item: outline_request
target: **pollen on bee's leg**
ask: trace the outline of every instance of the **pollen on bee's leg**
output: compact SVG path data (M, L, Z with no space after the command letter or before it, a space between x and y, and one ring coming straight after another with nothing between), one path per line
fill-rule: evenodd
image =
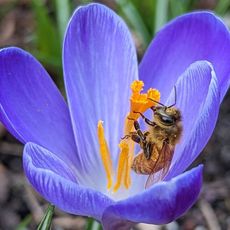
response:
M121 141L119 145L119 146L121 150L119 155L119 159L117 171L117 175L116 182L113 189L114 192L117 192L118 190L122 184L122 182L125 186L125 183L127 175L126 170L128 162L129 152L129 147L126 141Z
M112 162L108 146L107 142L105 138L104 132L103 123L100 119L98 122L98 139L100 148L100 152L103 165L106 173L107 181L107 189L109 189L112 187L113 179L112 181L113 175L113 173Z

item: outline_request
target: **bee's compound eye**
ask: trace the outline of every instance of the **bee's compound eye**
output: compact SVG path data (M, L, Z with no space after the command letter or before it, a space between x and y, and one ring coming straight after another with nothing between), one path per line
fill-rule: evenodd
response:
M172 117L163 115L164 116L160 116L160 118L163 124L168 125L173 125L174 123L174 119Z

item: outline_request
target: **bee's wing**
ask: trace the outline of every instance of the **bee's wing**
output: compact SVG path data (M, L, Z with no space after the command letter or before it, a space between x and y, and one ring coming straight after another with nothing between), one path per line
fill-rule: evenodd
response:
M145 186L146 189L153 185L153 184L158 182L162 180L163 180L167 173L170 167L170 166L174 151L174 148L170 146L167 142L164 142L162 149L156 162L156 164L162 164L162 168L157 172L150 174L148 178L147 179Z

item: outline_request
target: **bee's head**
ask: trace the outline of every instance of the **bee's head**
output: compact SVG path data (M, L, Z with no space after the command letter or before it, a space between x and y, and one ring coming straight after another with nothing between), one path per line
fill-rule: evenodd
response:
M170 127L175 125L179 122L181 121L181 115L180 111L177 108L173 107L161 106L157 106L153 108L154 114L154 122L155 122L160 126L166 127Z
M175 101L172 105L168 106L166 106L163 104L159 102L152 100L153 101L159 105L151 108L153 110L154 114L154 122L158 124L160 126L165 128L174 126L175 125L181 121L181 114L180 110L173 106L177 105L176 104L176 88L174 85Z

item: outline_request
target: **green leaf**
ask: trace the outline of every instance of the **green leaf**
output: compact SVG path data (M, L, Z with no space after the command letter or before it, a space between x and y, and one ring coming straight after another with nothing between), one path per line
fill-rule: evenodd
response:
M68 21L70 17L70 1L68 0L55 0L56 5L57 19L58 27L61 38L63 39Z
M155 32L159 31L162 26L168 21L168 10L169 0L156 0L156 4L155 21Z
M149 1L132 0L132 2L142 18L143 21L151 36L151 40L154 33L154 28L153 21L155 17L156 2L155 0Z
M42 57L46 57L43 59L53 59L58 60L58 66L62 66L61 57L61 40L59 32L57 28L48 13L48 10L41 0L32 0L32 4L36 19L36 38L36 42L37 48Z
M144 21L138 10L132 2L127 0L116 0L117 3L121 12L125 17L127 20L127 21L131 26L134 29L145 48L146 48L151 40L152 37L149 32Z
M91 218L88 218L87 225L85 229L86 230L103 230L103 229L100 223L95 220Z
M52 219L54 212L55 206L51 204L49 204L49 205L44 216L42 220L37 228L37 230L49 230L51 229Z
M28 228L27 227L31 221L32 219L31 213L30 215L27 215L20 223L17 227L16 230L27 230Z
M189 11L189 9L186 9L185 2L187 1L183 1L183 2L180 0L170 0L169 4L170 6L171 16L170 14L171 18L175 18L175 17L184 13L187 11Z
M217 13L222 15L225 14L230 6L230 1L228 0L219 0L217 5L215 9L215 13L216 11Z

